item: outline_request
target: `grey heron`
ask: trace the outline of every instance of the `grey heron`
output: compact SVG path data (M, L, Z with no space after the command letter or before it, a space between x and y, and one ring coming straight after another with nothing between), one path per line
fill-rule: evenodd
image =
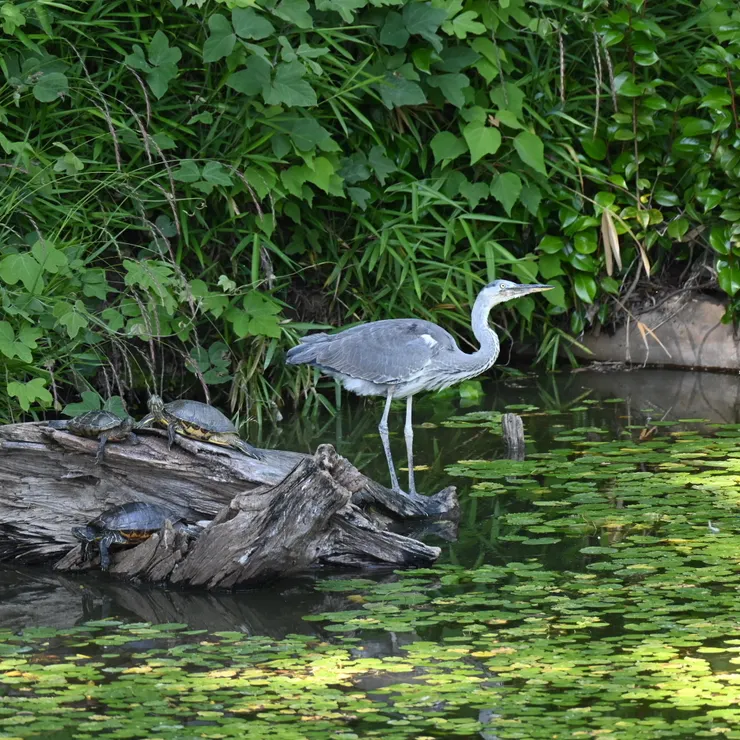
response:
M498 304L533 293L548 290L554 286L538 284L522 285L504 280L497 280L485 286L477 296L471 314L472 331L481 347L474 353L466 353L461 350L450 333L433 323L418 319L400 319L380 320L352 327L334 334L319 333L305 336L298 345L288 351L286 359L287 364L308 364L339 380L346 389L363 396L386 396L386 401L379 429L394 491L401 493L391 454L388 426L388 418L393 398L407 398L404 433L407 451L410 495L416 495L413 458L412 402L415 394L424 390L438 390L483 373L494 364L499 354L499 339L488 323L489 311Z

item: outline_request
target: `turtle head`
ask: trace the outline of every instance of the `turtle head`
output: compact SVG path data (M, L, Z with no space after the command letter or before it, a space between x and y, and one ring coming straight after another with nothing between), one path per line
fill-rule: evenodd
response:
M148 403L148 407L151 413L159 417L162 413L164 408L164 403L162 398L158 395L155 394L149 397Z
M78 540L82 542L92 542L99 538L99 534L98 530L88 525L83 527L76 527L72 528L72 535Z
M130 434L133 430L135 422L133 418L127 415L121 422L120 431L126 435Z

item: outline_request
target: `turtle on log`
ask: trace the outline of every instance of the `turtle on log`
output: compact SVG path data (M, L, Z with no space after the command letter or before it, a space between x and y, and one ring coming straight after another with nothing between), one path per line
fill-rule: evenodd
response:
M82 543L82 554L85 561L93 558L93 545L97 543L100 554L100 565L102 570L108 570L110 566L110 547L115 544L137 544L147 539L162 528L168 519L175 528L189 530L188 525L184 524L179 515L159 505L141 502L130 502L108 509L83 527L74 527L71 534Z
M174 443L177 434L218 445L233 448L252 458L263 460L263 454L247 442L241 439L235 426L223 413L213 406L198 401L188 400L178 400L166 403L157 395L152 395L148 401L149 413L135 426L138 430L155 422L167 428L169 447Z
M104 410L93 410L81 414L69 420L53 420L46 423L52 428L67 431L77 436L92 438L98 438L99 444L95 461L97 465L103 460L106 443L110 441L119 442L131 437L135 442L137 437L133 434L134 422L130 416L122 418L112 412Z

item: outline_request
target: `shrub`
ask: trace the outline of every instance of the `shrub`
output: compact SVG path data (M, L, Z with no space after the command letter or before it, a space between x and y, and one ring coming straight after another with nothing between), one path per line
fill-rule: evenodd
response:
M610 323L642 275L672 280L688 266L708 266L709 279L730 297L728 319L740 308L740 144L736 92L740 76L740 12L732 0L646 4L641 0L583 1L579 9L562 2L451 0L424 2L341 0L97 2L69 5L30 1L0 5L3 35L0 160L0 361L10 397L4 416L61 403L90 388L131 399L132 392L163 384L174 393L199 385L206 398L229 387L234 408L259 410L278 395L298 397L311 386L309 373L284 370L281 350L310 326L413 314L441 322L466 338L467 306L484 280L502 277L555 284L538 302L526 297L502 315L507 332L536 333L547 364L592 322Z

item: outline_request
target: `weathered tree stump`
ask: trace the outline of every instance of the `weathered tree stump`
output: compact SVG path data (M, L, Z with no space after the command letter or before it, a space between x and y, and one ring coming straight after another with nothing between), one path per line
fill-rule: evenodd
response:
M265 451L265 460L258 461L231 450L184 438L171 451L160 434L141 436L139 444L108 444L103 463L93 464L97 443L38 423L0 426L0 559L33 562L49 560L67 554L54 566L61 571L88 569L70 531L115 505L134 500L163 505L191 522L198 521L206 527L197 539L168 525L139 546L114 552L111 573L148 581L214 588L259 583L319 565L426 565L436 560L440 549L387 530L387 523L427 517L455 519L459 510L453 487L431 497L399 495L367 478L328 445L321 445L314 456L282 451Z
M521 462L525 459L526 445L524 431L523 420L519 415L512 413L505 413L502 417L502 431L507 450L506 458Z

